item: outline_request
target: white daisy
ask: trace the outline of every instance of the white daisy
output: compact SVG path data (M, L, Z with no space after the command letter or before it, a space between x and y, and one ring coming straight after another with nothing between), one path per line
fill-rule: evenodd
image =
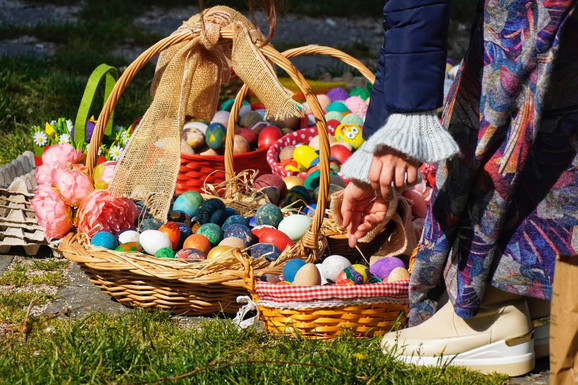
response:
M70 142L71 138L69 134L64 133L60 135L58 142L59 144L63 144L66 143L70 144Z
M66 120L66 125L69 133L72 134L72 131L74 127L72 121L70 120Z
M110 148L109 154L112 160L118 161L121 155L123 150L124 149L119 146L115 145Z
M47 136L45 132L41 131L36 131L33 136L34 140L34 142L37 146L42 147L46 145L47 143Z
M101 154L102 156L102 149L103 151L102 147L99 147L98 152L99 157Z

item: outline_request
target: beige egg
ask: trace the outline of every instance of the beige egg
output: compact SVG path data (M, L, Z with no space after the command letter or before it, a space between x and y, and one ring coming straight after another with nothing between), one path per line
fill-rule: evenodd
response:
M219 153L215 150L209 147L210 148L205 149L201 152L198 154L208 156L219 155Z
M243 136L239 135L234 135L233 155L234 154L239 154L246 153L250 151L250 146L248 142Z
M227 237L222 240L218 245L219 246L230 246L230 247L243 249L246 247L245 243L246 242L241 239L237 237Z
M181 143L180 150L181 154L190 155L194 155L195 153L194 149L183 139L182 138Z
M350 150L351 151L353 151L354 150L352 145L346 142L341 142L334 140L336 139L332 137L330 137L334 139L331 141L330 139L330 147L334 145L340 145L344 146Z
M293 282L293 285L304 286L309 286L320 285L321 281L321 276L317 267L314 263L307 263L299 269L295 275Z
M410 278L410 274L406 268L402 267L397 267L392 270L391 271L387 279L387 282L394 282L398 281L409 280Z
M295 146L294 145L290 145L285 147L280 151L279 156L279 160L282 161L286 159L291 159L292 157L293 152L295 148Z

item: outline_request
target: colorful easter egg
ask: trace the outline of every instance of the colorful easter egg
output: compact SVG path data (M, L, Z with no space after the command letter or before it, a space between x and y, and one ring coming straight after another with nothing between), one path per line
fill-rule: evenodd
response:
M296 258L292 258L287 261L283 269L283 280L292 283L299 269L303 267L306 263L306 262L300 259Z
M276 229L265 229L261 234L259 238L259 243L271 243L278 247L282 252L288 247L293 247L294 243L286 234Z
M306 206L311 201L309 193L304 186L296 186L287 191L283 204L284 207L290 207L298 209Z
M399 281L408 280L410 279L410 274L408 270L404 267L397 267L392 270L388 276L387 281L388 282L395 282Z
M167 215L167 220L173 222L179 222L183 223L188 224L190 225L191 221L191 219L189 215L185 212L180 210L171 210Z
M272 186L277 187L279 191L281 196L285 195L287 191L287 186L284 180L280 176L273 174L264 174L259 176L255 179L253 183L253 187L257 190L259 190L264 187L268 186Z
M254 258L258 258L263 257L269 261L274 261L278 259L281 253L278 247L270 243L259 243L252 246L250 250L250 256Z
M202 225L208 223L213 223L221 226L225 220L226 212L226 207L223 201L217 198L210 198L203 202L192 219L198 221Z
M248 219L242 216L237 214L238 215L233 215L227 218L224 222L221 228L224 232L226 232L229 226L233 224L240 224L248 227Z
M311 224L311 218L306 215L300 214L293 214L286 217L280 222L278 226L278 230L284 233L294 242L296 242L302 238Z
M184 130L195 128L201 131L204 135L206 131L208 124L205 122L193 120L194 121L188 121L188 122L184 124L183 129Z
M225 142L226 134L226 127L221 123L215 122L208 125L205 135L205 141L208 146L213 149L217 150L223 147Z
M349 96L349 94L344 88L340 87L335 87L331 89L326 93L326 94L328 98L332 101L341 101L346 100Z
M256 211L255 215L256 225L270 225L274 227L277 227L283 218L283 214L280 208L273 204L269 203L259 207Z
M311 147L307 145L303 144L301 145L297 145L294 150L293 155L293 159L297 161L300 167L307 169L310 167L311 163L314 159L318 157L318 153Z
M352 265L350 261L343 256L334 254L325 258L322 262L322 275L329 281L335 283L337 277L341 271L348 267Z
M202 251L197 249L191 248L183 248L176 253L174 258L183 260L187 262L199 262L203 261L207 259L207 254Z
M147 254L153 255L160 249L164 247L172 248L172 242L168 235L158 230L145 230L140 234L139 238L139 242Z
M225 245L220 245L212 248L207 255L207 259L213 259L218 258L226 254L229 254L233 248L233 247Z
M131 242L138 242L139 236L140 236L139 232L135 229L126 229L119 231L116 235L119 244Z
M95 233L91 240L91 244L97 246L112 250L118 246L118 241L116 237L112 233L104 231Z
M174 204L173 202L172 210L176 210L185 212L190 217L192 217L200 207L204 200L200 193L193 191L188 191L181 194L176 198Z
M143 231L152 230L156 230L162 226L163 222L162 220L152 217L148 217L142 220L139 229L140 227L141 232Z
M351 285L364 284L369 282L370 275L369 268L359 264L355 264L346 268L337 275L335 282L338 285Z
M157 251L154 255L154 257L159 258L163 258L174 259L175 257L175 253L173 249L169 248L162 248L158 250Z
M307 263L301 267L297 272L294 277L293 282L292 280L293 285L300 286L312 286L321 284L321 276L317 268L314 263Z
M248 226L241 224L231 224L224 233L224 238L231 237L237 237L245 242L245 246L249 246L254 242L255 238Z
M374 275L379 278L383 281L387 281L388 277L392 270L398 267L405 267L405 263L400 259L396 257L384 257L374 262L370 267L370 272Z
M260 238L263 233L264 232L269 229L276 229L275 227L268 225L262 225L258 226L254 226L251 230L254 235L258 238Z
M348 143L352 145L355 150L360 147L364 140L362 134L362 130L361 126L350 124L344 124L342 123L336 128L335 133L335 140Z
M192 248L197 249L205 253L205 254L209 252L212 246L211 242L209 240L205 235L196 233L191 235L184 240L183 244L183 248Z
M180 222L176 222L179 228L180 233L179 242L177 249L181 249L183 247L184 241L186 238L193 234L193 232L190 226L185 223Z
M125 242L127 243L122 243L115 248L115 251L128 252L142 252L143 250L142 246L137 242Z
M189 146L194 149L198 149L205 144L205 136L203 132L197 128L189 128L183 130L182 137Z
M197 228L196 234L201 234L207 237L212 245L216 245L222 240L223 236L221 228L217 224L213 223L206 223Z
M258 137L256 133L252 130L248 128L242 127L235 129L235 135L239 135L245 139L249 145L249 146L253 146L257 144L257 139Z
M332 101L326 108L326 112L330 112L335 111L343 115L350 113L349 109L348 108L344 103L343 101Z
M164 233L168 236L172 243L172 250L177 249L178 246L180 241L180 230L179 225L175 222L168 222L164 224L157 230Z
M258 137L258 149L268 148L272 146L276 141L280 139L283 135L280 129L275 126L271 125L264 128L259 132Z
M245 241L243 239L233 236L229 236L231 237L226 237L221 240L218 245L221 246L229 246L234 248L245 249L247 245Z

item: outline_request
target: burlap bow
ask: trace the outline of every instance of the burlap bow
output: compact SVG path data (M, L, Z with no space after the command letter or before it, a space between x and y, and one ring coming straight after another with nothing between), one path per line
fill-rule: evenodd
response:
M110 188L119 195L144 200L148 211L157 218L164 220L169 209L175 186L180 164L180 134L186 117L192 117L210 120L216 112L221 86L230 79L230 66L265 105L268 116L278 119L301 114L302 108L291 96L291 92L284 88L277 79L273 66L261 53L257 45L264 38L248 19L233 9L218 5L192 17L173 33L182 33L184 29L192 33L192 39L172 45L160 54L151 90L154 99L134 133L120 161ZM221 39L221 32L226 26L232 31L232 38L229 42Z

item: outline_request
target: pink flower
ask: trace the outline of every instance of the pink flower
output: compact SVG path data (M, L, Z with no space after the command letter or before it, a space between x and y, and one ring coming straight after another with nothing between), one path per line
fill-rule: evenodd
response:
M59 190L64 202L71 206L79 206L94 189L93 187L92 180L84 173L76 169L67 169L60 167L55 167L52 172L52 180L55 187Z
M422 182L419 183L404 191L402 195L412 201L412 212L415 218L424 218L426 214L427 210L431 197L432 191L431 187L427 186L425 179L422 179Z
M119 198L112 196L108 190L97 189L93 191L81 205L78 210L77 219L77 225L79 232L85 233L90 237L99 231L108 231L114 234L121 230L132 227L135 221L138 217L138 209L134 202L127 198Z
M73 146L67 143L60 144L54 145L45 149L42 156L42 160L43 164L49 164L54 163L62 165L64 167L68 167L71 165L80 161L83 155L82 151L78 150L75 150Z
M61 167L58 163L45 163L36 168L36 179L38 185L44 184L53 185L52 174L54 170Z
M99 189L106 189L110 184L112 180L117 161L107 161L100 164L95 168L93 172L94 188Z
M31 205L36 215L39 224L45 228L45 236L49 241L53 239L61 238L71 229L73 221L72 209L63 201L59 193L48 184L42 184L37 187L35 195L31 201Z

